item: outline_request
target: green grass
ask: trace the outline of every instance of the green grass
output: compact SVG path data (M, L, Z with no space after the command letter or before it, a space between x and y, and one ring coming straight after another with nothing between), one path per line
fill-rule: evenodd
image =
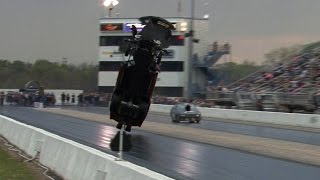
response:
M0 149L0 180L33 180L35 179L32 174L32 173L26 166L23 162L19 162L11 158L8 153Z

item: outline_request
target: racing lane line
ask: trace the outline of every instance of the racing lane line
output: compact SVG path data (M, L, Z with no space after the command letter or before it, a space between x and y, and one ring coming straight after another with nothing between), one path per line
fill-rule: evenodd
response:
M280 140L236 134L230 133L213 131L201 129L178 126L167 124L145 121L142 128L133 127L133 129L161 135L164 135L181 139L189 140L202 143L210 144L233 149L239 150L261 155L302 163L318 166L320 166L320 146L311 145L299 143ZM80 119L94 121L109 125L116 126L117 122L111 120L105 115L61 109L37 109L37 110L78 118Z
M315 133L320 133L320 129L318 128L304 127L298 126L294 126L277 124L269 123L257 122L242 120L223 119L210 117L205 117L203 116L201 121L213 121L226 123L239 124L250 125L255 126L268 127L281 129L290 130L301 131ZM150 114L152 114L166 117L171 119L169 115L165 113L155 112L150 111Z

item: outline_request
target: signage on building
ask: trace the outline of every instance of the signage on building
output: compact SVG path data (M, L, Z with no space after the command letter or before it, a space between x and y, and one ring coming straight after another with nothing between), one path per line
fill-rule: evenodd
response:
M136 28L138 32L142 30L145 25L143 25L140 23L125 23L124 26L124 32L131 32L131 28L133 24ZM176 23L172 23L172 24L174 27L175 29L176 27Z
M145 25L143 25L140 23L125 23L124 28L124 32L131 32L131 28L133 24L136 28L138 32L142 30Z
M101 55L105 57L111 57L109 58L116 57L122 57L123 53L122 53L118 51L103 51L102 50Z
M100 26L100 30L103 31L109 31L107 32L114 31L123 31L123 24L121 23L104 23L106 24L101 24Z

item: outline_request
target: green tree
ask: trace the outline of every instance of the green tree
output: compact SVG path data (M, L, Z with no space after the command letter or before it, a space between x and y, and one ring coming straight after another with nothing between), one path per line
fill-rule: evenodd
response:
M263 66L256 65L254 62L245 61L244 63L238 64L234 62L229 62L217 65L215 68L216 72L221 74L224 73L226 73L228 77L228 83L236 81L258 70L263 68Z
M262 63L265 65L271 65L277 63L275 62L280 62L284 61L288 58L297 53L303 48L303 45L292 45L294 46L287 47L283 47L272 50L264 55L265 59L266 60Z
M64 63L51 62L47 60L43 59L39 59L32 64L19 61L0 60L0 88L16 88L18 89L23 88L25 83L31 80L39 81L41 85L48 89L81 89L89 91L93 91L97 90L97 82L98 66L90 64L91 65L86 64L76 65Z

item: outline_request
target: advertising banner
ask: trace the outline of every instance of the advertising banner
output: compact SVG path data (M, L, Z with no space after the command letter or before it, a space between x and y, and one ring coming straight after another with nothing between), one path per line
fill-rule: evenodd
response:
M114 31L123 31L123 23L107 23L103 24L100 24L100 30L103 31L111 32Z

